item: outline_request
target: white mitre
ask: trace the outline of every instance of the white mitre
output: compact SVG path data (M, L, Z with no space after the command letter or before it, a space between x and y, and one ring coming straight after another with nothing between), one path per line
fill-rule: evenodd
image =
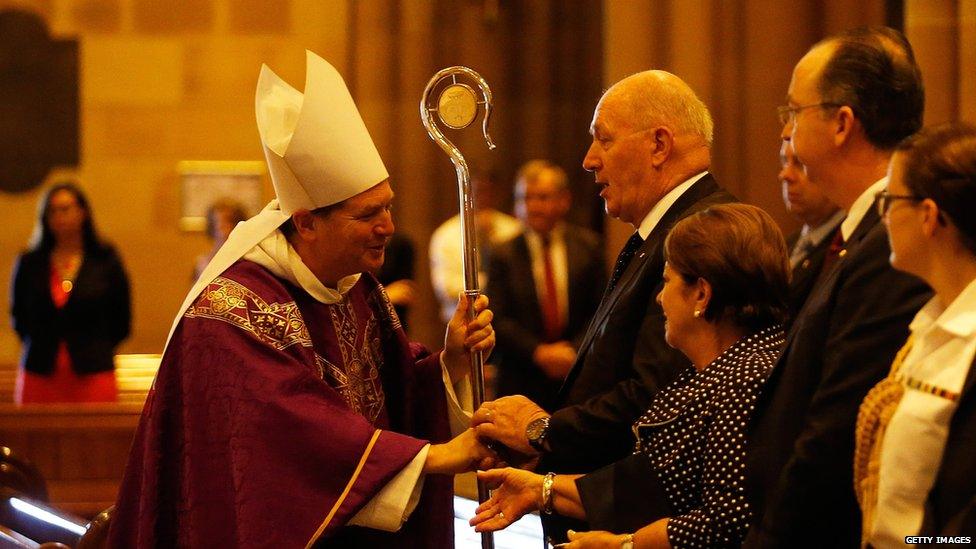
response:
M256 97L256 115L265 155L281 210L290 215L300 209L313 209L334 204L360 193L386 180L389 176L355 104L342 78L333 66L308 50L306 85L304 96L285 82L264 65L259 78Z
M257 215L237 225L191 289L173 323L166 345L184 313L208 284L286 222L295 211L302 209L312 210L337 203L365 191L386 180L389 176L344 81L334 67L311 51L306 51L307 64L305 93L298 92L270 70L266 65L262 65L256 92L256 115L259 133L277 198L270 203Z

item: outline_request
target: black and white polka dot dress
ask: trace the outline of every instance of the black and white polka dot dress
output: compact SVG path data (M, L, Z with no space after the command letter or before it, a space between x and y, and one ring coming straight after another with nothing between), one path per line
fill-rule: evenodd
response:
M669 540L673 548L738 547L746 534L752 515L746 499L744 470L747 424L760 390L784 343L783 327L774 326L740 339L701 371L690 368L654 397L648 410L634 425L637 438L636 451L648 455L660 479L674 514L666 527Z

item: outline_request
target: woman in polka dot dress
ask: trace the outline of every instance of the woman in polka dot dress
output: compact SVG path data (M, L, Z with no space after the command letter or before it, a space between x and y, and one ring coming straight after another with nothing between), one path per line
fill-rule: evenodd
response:
M760 390L785 340L782 329L789 278L788 253L782 234L770 216L757 207L740 204L712 206L677 223L666 240L664 285L657 298L666 316L666 341L688 357L692 364L676 381L655 395L647 411L634 423L636 455L589 475L538 474L509 467L480 473L479 477L498 486L471 521L478 531L501 530L529 511L553 512L590 521L590 525L618 530L569 533L568 548L739 547L753 517L746 500L744 470L746 425ZM629 532L620 525L629 523L638 518Z

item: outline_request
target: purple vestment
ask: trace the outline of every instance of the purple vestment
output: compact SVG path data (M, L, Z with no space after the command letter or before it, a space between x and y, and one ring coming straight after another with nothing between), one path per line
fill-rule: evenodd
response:
M211 283L185 313L170 342L146 404L124 476L110 531L111 547L344 547L453 547L450 476L427 476L419 505L399 532L391 533L345 525L351 517L414 458L427 441L444 441L450 437L439 359L417 344L409 343L381 286L366 273L341 302L327 306L252 262L240 260Z

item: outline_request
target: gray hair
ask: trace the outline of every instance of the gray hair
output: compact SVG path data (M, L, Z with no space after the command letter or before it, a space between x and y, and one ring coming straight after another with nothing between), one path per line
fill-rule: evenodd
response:
M688 85L678 77L665 71L653 70L635 74L626 78L617 85L624 84L621 90L627 100L623 102L629 112L627 117L636 129L647 129L660 124L670 125L677 134L697 135L702 138L709 147L712 145L714 124L709 110Z

